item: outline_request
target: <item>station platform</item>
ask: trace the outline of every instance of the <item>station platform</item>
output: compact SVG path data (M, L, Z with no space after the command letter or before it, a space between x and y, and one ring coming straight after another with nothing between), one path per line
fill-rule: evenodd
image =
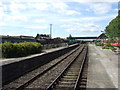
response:
M60 48L55 48L43 50L42 51L41 53L31 55L23 57L13 58L11 58L0 60L1 65L4 65L16 62L20 62L19 61L31 58L42 55L46 53L48 53L56 51L62 49L66 48L64 47L58 47Z
M99 88L106 88L105 90L107 89L108 90L111 88L118 89L118 56L120 56L116 54L110 50L104 49L103 50L100 46L96 46L93 44L89 44L89 53L88 57L89 55L88 70L87 85L87 90L89 90L91 88L97 88L96 90Z

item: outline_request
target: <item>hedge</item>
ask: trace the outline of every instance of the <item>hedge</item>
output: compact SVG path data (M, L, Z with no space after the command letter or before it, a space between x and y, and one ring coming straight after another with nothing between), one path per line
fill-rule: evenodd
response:
M5 58L11 58L16 57L27 56L28 55L37 53L41 52L41 44L36 42L26 42L16 43L6 42L0 45L2 45L2 57Z
M104 49L114 49L114 46L113 46L109 44L108 44L103 47L101 48Z
M105 46L106 47L102 47L102 49L115 49L113 47L109 47Z
M103 44L99 43L95 43L96 46L103 46Z

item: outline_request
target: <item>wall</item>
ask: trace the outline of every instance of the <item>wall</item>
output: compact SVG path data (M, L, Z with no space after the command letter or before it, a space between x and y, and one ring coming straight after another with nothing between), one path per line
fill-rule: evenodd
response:
M3 85L8 83L17 78L25 73L30 71L49 62L54 59L72 50L78 46L78 44L76 44L76 45L65 48L52 52L46 53L42 55L34 57L28 59L22 60L18 62L10 63L11 64L2 65L2 83Z

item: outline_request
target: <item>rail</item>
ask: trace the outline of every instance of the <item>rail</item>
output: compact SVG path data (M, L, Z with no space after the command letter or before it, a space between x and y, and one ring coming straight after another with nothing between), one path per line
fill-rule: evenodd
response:
M81 77L84 66L86 59L88 51L88 47L87 46L87 51L86 52L83 60L80 68L79 74L77 80L75 84L74 90L78 90L79 88L78 89L79 86L78 85L80 81L80 77Z
M75 61L82 52L84 50L85 46L82 49L79 53L78 55L76 55L76 57L74 57L74 58L51 84L49 84L49 86L46 88L46 90L50 90L53 89L56 85L61 79L63 77L66 71L68 70L69 67L75 62ZM79 76L75 85L74 90L76 90L77 86L79 85L77 84L79 80ZM81 68L82 68L85 60L85 56L81 66L82 65ZM82 69L80 69L80 73L79 74L81 73ZM87 53L86 53L87 54ZM85 55L86 56L86 55Z
M41 73L35 76L23 84L17 87L16 90L20 90L25 88L26 87L38 78L47 72L51 69L58 65L58 64L68 57L75 52L81 47L79 45L79 47L75 49L75 50L65 57L58 62L53 65L45 70Z

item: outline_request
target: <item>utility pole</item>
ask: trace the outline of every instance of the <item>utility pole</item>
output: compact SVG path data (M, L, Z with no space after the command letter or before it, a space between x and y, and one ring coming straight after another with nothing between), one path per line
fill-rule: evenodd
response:
M52 38L52 24L50 24L50 38Z

